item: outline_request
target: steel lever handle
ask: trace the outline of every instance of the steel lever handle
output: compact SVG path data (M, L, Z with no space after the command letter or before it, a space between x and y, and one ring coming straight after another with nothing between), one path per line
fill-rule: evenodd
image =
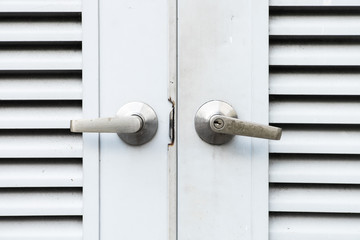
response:
M200 138L206 142L215 145L220 145L229 142L235 135L239 135L252 137L263 138L273 140L279 140L281 137L282 129L280 128L243 121L239 120L233 107L227 103L222 101L209 101L200 107L195 116L195 129Z
M117 117L109 118L87 119L71 120L70 127L71 132L84 132L119 133L135 133L141 129L143 124L142 119L138 116L135 115L133 116Z
M239 135L253 137L268 139L273 140L280 140L282 131L282 129L277 127L270 126L258 124L250 122L245 122L238 119L224 116L220 115L214 115L210 120L210 126L212 130L217 133L220 133L234 135Z
M70 132L88 132L111 133L117 133L122 140L131 145L141 145L151 140L157 132L158 120L155 111L147 104L139 102L131 102L120 108L115 117L105 118L90 119L70 120Z

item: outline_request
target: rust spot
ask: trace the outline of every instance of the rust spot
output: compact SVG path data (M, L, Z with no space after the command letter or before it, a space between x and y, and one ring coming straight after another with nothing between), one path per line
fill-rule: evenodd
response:
M175 108L175 102L176 101L172 100L171 96L169 99L168 97L168 101L172 103L172 107Z

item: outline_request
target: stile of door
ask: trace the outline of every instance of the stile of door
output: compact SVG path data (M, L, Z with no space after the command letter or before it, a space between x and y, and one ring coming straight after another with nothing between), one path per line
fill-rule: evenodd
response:
M166 0L144 1L145 0L125 1L106 0L108 1L100 1L100 35L100 117L114 116L119 108L129 102L136 101L145 102L155 110L159 120L157 133L151 141L141 146L132 146L125 144L115 133L106 133L100 134L100 240L125 239L130 240L147 239L166 240L168 235L167 146L169 142L168 127L170 105L167 99L168 58L168 6Z
M233 106L237 112L239 119L268 125L268 2L264 0L226 0L222 1L212 0L178 0L178 7L178 61L179 65L178 86L178 240L259 239L268 239L268 140L238 136L225 145L215 146L200 140L194 128L194 118L199 106L211 100L222 100Z

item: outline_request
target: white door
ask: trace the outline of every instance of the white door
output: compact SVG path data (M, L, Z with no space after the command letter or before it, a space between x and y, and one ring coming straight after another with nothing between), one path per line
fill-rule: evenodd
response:
M159 128L153 140L141 146L132 146L125 143L114 133L101 133L99 141L99 165L92 168L99 168L99 224L100 239L157 239L195 239L264 239L267 235L267 188L268 149L267 141L240 136L223 145L212 145L203 141L195 132L194 117L200 106L211 100L225 101L234 107L240 120L267 124L268 109L267 86L268 72L267 1L178 1L177 10L175 1L149 1L99 1L99 43L99 74L99 86L92 86L99 91L99 117L113 116L127 102L139 101L150 105L157 114ZM178 127L175 133L177 151L169 143L169 114L171 107L168 97L175 103ZM89 238L96 236L96 221L90 222L84 216L85 231L94 232ZM90 149L94 140L91 134L84 134L84 141ZM178 70L177 99L176 92L176 60ZM85 190L84 197L92 195ZM176 14L179 20L176 26ZM91 203L96 206L96 200ZM176 159L178 168L176 173Z
M84 1L84 52L89 53L84 58L84 85L89 86L84 92L93 104L84 102L85 110L84 118L109 117L114 117L119 109L130 102L138 102L145 103L153 109L157 116L158 125L156 135L148 142L139 146L130 145L121 140L116 133L101 133L97 144L96 133L84 133L85 150L84 155L84 209L84 239L152 239L163 240L168 239L168 162L167 158L168 150L168 145L171 141L169 137L169 114L173 106L168 100L169 53L168 48L169 37L168 22L168 5L166 0L146 1L107 1L99 1L99 5L94 1ZM130 106L129 111L136 113L139 109L135 106ZM98 117L95 113L99 109ZM99 18L93 19L97 14ZM95 102L99 99L99 105Z
M98 140L95 134L84 134L84 239L139 239L143 238L160 240L215 239L262 239L315 238L332 239L336 237L358 238L358 189L355 184L360 183L353 170L358 169L358 119L355 110L359 100L348 95L358 95L358 49L356 37L346 38L357 30L356 1L302 1L264 0L242 1L189 0L165 1L130 0L126 1L100 1L99 6L89 1L84 5L84 106L85 118L97 115L101 117L114 116L117 110L127 102L140 101L149 104L157 114L159 127L156 135L149 143L139 146L128 146L114 134L102 134ZM283 141L270 143L263 139L241 136L236 136L225 144L214 145L204 141L210 135L195 129L195 117L200 108L206 116L218 115L217 109L203 108L215 100L233 107L239 121L268 125L269 121L284 127ZM171 106L168 97L175 108L175 139L168 139ZM345 106L342 118L332 111L333 106ZM349 21L350 31L335 24L345 20ZM273 100L269 110L269 93ZM236 123L232 114L232 119L220 118ZM314 11L321 11L320 18ZM272 38L269 45L269 29ZM226 129L228 134L235 129ZM339 77L345 81L339 84Z
M208 1L168 0L126 0L122 1L92 0L0 0L0 186L0 239L164 239L265 239L276 240L299 239L360 240L360 144L360 96L359 0L330 0ZM116 134L70 133L69 119L107 117L114 116L119 108L132 101L146 102L157 112L158 132L150 142L141 146L127 146ZM267 124L267 112L271 124L283 127L282 141L271 141L267 151L267 141L239 136L226 144L214 146L202 141L217 132L255 134L246 128L242 131L223 127L225 123L238 126L240 120ZM199 109L203 116L209 116L214 109L204 108L214 100L224 101L233 106L239 117L235 119L216 115L206 127L208 131L195 131L194 118ZM143 120L136 116L122 118L133 131L143 125ZM167 115L174 106L177 119L168 131L168 124L174 121ZM106 131L113 131L114 125L106 123ZM130 131L121 127L115 131ZM230 106L223 103L215 106Z
M178 239L212 239L268 239L268 140L239 136L234 137L230 142L222 145L212 145L202 140L195 131L194 122L195 115L201 105L213 100L223 101L234 107L240 120L264 124L268 124L268 2L263 0L249 1L221 1L211 0L203 1L181 0L178 4L178 37L179 41L178 50L179 63L178 68L178 222ZM206 103L203 114L216 114L218 104ZM215 112L211 113L213 106Z

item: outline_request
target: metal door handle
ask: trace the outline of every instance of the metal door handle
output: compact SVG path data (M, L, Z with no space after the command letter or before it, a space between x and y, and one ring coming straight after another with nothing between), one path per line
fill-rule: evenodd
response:
M156 133L158 125L158 120L155 111L147 104L139 102L131 102L120 108L115 117L91 119L70 120L70 132L88 132L111 133L117 133L122 140L131 145L141 145L151 140Z
M221 101L210 101L201 106L197 112L195 118L195 128L200 138L206 142L215 145L220 145L228 142L236 135L248 136L273 140L280 140L282 131L281 128L242 121L237 119L237 115L232 106L225 102Z

